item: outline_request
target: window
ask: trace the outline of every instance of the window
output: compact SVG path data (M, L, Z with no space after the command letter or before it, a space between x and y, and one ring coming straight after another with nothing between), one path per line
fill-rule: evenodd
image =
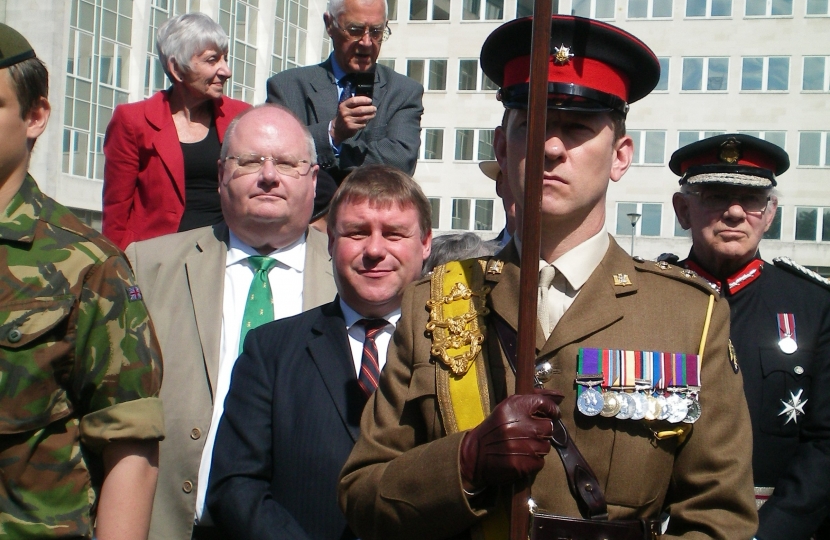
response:
M452 223L451 228L455 230L465 230L488 231L492 230L493 222L493 211L494 205L492 199L453 199L452 212Z
M456 136L455 160L461 161L476 160L480 161L487 160L494 160L495 156L493 146L494 129L456 129Z
M632 235L632 229L631 221L628 215L630 213L637 213L641 215L634 228L635 235L640 236L660 236L662 207L661 203L643 203L619 202L617 205L617 212L616 235Z
M683 68L682 91L727 91L729 58L698 58L683 58Z
M670 64L670 57L660 57L658 59L660 66L660 77L657 85L654 91L668 91L668 84Z
M308 19L308 0L278 0L275 13L272 51L270 72L272 75L281 71L305 65L306 61L306 54Z
M706 138L726 133L721 131L678 131L678 149L690 144Z
M431 217L432 229L440 229L440 216L441 198L427 198L430 204L431 210Z
M396 58L381 58L377 60L378 64L386 66L393 70L395 69L396 62Z
M99 232L102 232L102 212L98 211L75 208L68 208L72 213L85 224L90 227Z
M233 73L230 90L231 97L253 104L254 96L257 51L256 46L257 36L258 0L220 0L218 21L229 37L229 63ZM286 49L286 53L294 55ZM272 53L272 67L273 65L273 51Z
M674 221L674 237L684 237L691 238L691 230L684 230L680 224L678 219L675 214Z
M742 64L742 79L741 90L748 91L788 91L789 61L789 57L744 57Z
M634 19L639 18L672 18L672 0L629 0L628 7L628 18Z
M500 20L504 18L504 0L463 0L462 15L462 20Z
M388 18L389 21L393 21L397 20L397 0L387 0Z
M411 0L410 5L410 14L409 19L413 21L421 21L430 20L434 21L445 20L449 20L450 0Z
M426 90L437 91L446 90L447 59L429 59L427 60L407 60L407 75L422 84Z
M800 133L798 166L826 167L830 167L830 141L828 137L828 132L820 132L806 131Z
M533 15L534 5L534 0L517 0L516 13L516 17L519 18L525 17ZM558 0L551 0L552 8L552 13L555 14L557 13Z
M821 91L826 92L830 91L830 69L828 69L828 60L830 57L822 56L804 57L803 68L802 91Z
M828 4L830 4L827 0L807 0L806 11L807 16L826 16L830 13L828 10Z
M795 240L812 241L830 241L830 208L802 207L796 207L796 214Z
M615 19L615 0L573 0L573 4L571 14L574 15L589 18L611 20Z
M779 206L774 217L769 229L763 234L763 239L777 240L781 240L781 228L783 209L781 206Z
M745 14L748 17L792 16L792 0L747 0Z
M485 91L496 91L498 88L484 73L480 68L478 59L461 59L459 62L459 72L458 91L474 91L478 90Z
M750 135L775 144L781 148L786 149L786 131L739 131L739 133Z
M686 0L686 17L730 17L732 9L732 0Z
M666 132L654 130L648 131L630 130L628 133L632 138L634 142L634 156L632 164L658 164L662 165L664 162Z
M444 130L441 128L425 128L422 132L423 140L421 146L421 154L420 159L427 160L441 160L443 156L443 140Z

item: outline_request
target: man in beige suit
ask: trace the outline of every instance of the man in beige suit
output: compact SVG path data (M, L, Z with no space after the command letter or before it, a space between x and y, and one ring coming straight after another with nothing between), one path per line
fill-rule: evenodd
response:
M166 379L161 392L169 435L160 449L160 471L152 517L150 539L215 538L216 532L204 507L213 443L232 370L247 331L262 321L251 323L247 300L254 292L253 284L270 285L274 320L290 316L333 300L336 294L326 236L307 226L312 212L317 170L314 144L307 129L286 109L268 104L244 111L229 126L219 161L219 191L225 223L136 243L126 249L161 341Z

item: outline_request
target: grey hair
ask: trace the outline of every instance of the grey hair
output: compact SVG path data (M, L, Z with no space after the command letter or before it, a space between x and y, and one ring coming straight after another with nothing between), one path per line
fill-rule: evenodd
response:
M231 122L226 130L220 152L220 160L223 161L227 158L231 141L233 138L238 122L245 116L255 111L265 108L271 108L280 110L290 115L302 129L307 146L310 164L317 165L317 154L314 139L307 127L301 122L291 110L281 105L270 103L263 103L245 110L238 114Z
M327 12L336 20L345 10L345 0L329 0L327 8ZM388 4L386 0L380 0L383 2L384 8L384 18L388 20ZM372 3L379 0L356 0L359 2L364 3Z
M158 30L156 42L156 47L162 68L170 81L175 82L168 68L169 61L172 60L182 69L189 72L191 68L190 61L193 56L213 47L227 56L229 48L229 38L221 26L204 13L196 12L179 15L166 21Z
M422 268L422 274L425 275L432 271L436 266L452 261L493 255L500 249L497 241L484 241L477 235L471 232L444 235L433 238L430 256L425 261Z

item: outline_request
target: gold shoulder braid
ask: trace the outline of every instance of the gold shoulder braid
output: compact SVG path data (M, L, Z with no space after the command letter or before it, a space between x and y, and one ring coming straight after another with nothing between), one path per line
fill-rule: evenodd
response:
M483 279L475 279L474 275L483 273L485 261L470 260L460 262L456 261L437 267L433 272L431 280L431 298L427 302L430 312L430 319L425 329L432 334L431 354L441 360L457 377L466 373L480 351L484 338L483 329L485 325L483 319L490 311L485 305L485 297L490 291L490 287L483 285ZM470 283L476 284L470 289Z

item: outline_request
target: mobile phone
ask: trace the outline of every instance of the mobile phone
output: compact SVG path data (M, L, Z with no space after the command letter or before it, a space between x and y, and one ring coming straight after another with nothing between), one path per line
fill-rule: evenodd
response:
M360 72L352 74L352 80L355 86L354 95L359 96L365 96L371 98L373 97L373 93L375 77L375 71L370 71L368 72Z

